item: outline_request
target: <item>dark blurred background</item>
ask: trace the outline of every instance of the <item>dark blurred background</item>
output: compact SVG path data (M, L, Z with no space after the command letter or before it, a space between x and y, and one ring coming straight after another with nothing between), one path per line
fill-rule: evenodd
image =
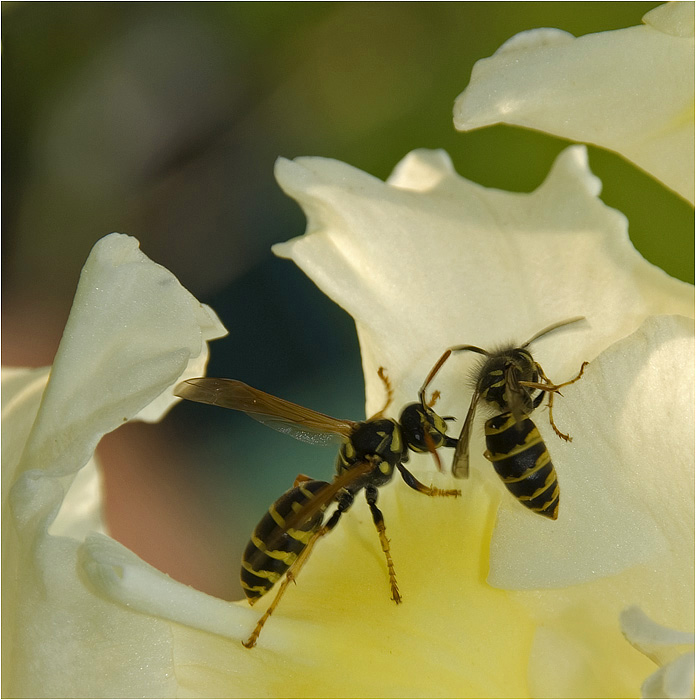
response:
M2 317L3 365L39 366L52 363L82 265L95 241L113 230L137 236L146 255L170 269L192 293L215 309L231 334L213 345L208 375L232 377L333 415L360 419L364 414L360 360L352 319L326 299L290 262L272 257L269 246L304 232L304 219L297 205L281 192L272 175L275 158L317 155L340 159L383 179L406 153L417 147L445 147L461 175L487 186L526 192L538 187L565 141L505 126L459 135L452 126L452 102L467 84L474 61L488 56L517 31L543 26L557 27L578 35L636 25L655 2L403 3L3 2ZM159 426L127 425L104 439L100 447L107 487L107 517L114 535L150 562L180 580L227 599L241 595L237 580L241 551L258 518L300 471L327 480L333 472L334 450L308 446L264 428L241 414L184 402ZM683 280L693 281L693 209L615 155L590 148L590 167L604 181L603 201L628 215L632 242L651 261Z

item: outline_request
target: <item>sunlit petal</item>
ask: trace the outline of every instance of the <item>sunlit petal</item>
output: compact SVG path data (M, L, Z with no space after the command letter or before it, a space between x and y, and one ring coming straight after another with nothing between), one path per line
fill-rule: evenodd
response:
M56 532L82 535L91 524L99 527L92 471L73 483L76 474L90 459L100 436L139 414L154 419L177 400L168 392L181 378L202 371L207 359L207 341L226 333L213 312L196 301L167 270L149 261L138 249L137 240L114 233L98 242L85 265L65 333L49 375L48 369L14 371L3 376L3 694L14 696L160 696L176 694L171 651L171 625L118 606L89 586L79 568L79 540L47 532L52 523ZM90 501L80 505L72 495L60 506L71 484ZM75 504L86 507L68 511Z
M517 35L508 41L492 56L476 63L468 86L455 102L454 119L457 129L469 130L497 123L505 123L539 130L573 140L595 144L617 152L649 173L689 201L694 203L694 3L682 2L659 6L646 15L642 26L575 37L563 31L551 29L534 29Z
M527 693L541 697L632 695L650 672L650 662L625 642L616 623L620 611L635 601L659 606L669 619L690 614L693 597L693 540L687 526L693 507L693 456L693 398L686 389L677 401L664 387L665 377L684 379L684 387L693 386L693 288L670 278L640 257L628 240L625 218L599 201L600 182L587 170L584 149L576 147L562 153L545 183L530 195L487 190L457 177L444 153L415 152L402 161L387 184L335 161L312 159L278 163L280 185L301 203L308 217L307 235L275 248L295 260L326 293L356 317L368 387L368 415L381 405L383 390L374 370L385 365L397 387L395 406L412 399L430 367L448 345L468 343L490 348L510 339L522 342L549 323L582 314L588 323L539 341L533 352L551 377L561 382L576 373L582 360L593 360L580 382L564 389L555 406L556 420L576 438L570 445L556 439L542 410L534 417L553 454L562 484L562 514L556 522L535 518L509 497L482 454L481 427L472 441L472 473L460 502L443 504L412 496L409 518L427 511L425 538L436 540L443 559L460 545L442 575L427 554L422 564L446 602L450 628L472 630L467 614L481 606L491 585L506 592L506 603L515 603L492 628L510 631L516 624L537 626L531 639L525 635ZM470 359L450 360L435 384L443 393L437 410L462 417L468 408ZM470 674L474 651L478 635L459 640L460 667ZM468 607L459 619L458 594L446 594L448 578L455 577ZM414 460L414 468L441 483L430 462ZM467 541L464 532L488 533L477 546ZM413 523L401 522L399 528L413 541ZM466 586L472 571L477 572L476 585ZM461 680L462 695L473 690ZM499 648L494 658L509 658Z
M551 378L564 378L615 340L634 332L649 314L672 313L693 316L693 290L644 260L628 240L626 217L599 200L601 183L588 169L584 147L569 147L559 156L543 185L528 195L484 188L457 175L444 152L415 151L403 160L386 183L338 161L316 158L278 161L276 175L283 189L300 202L308 218L307 235L274 247L279 255L291 257L328 296L348 311L356 319L368 391L368 414L380 408L384 390L375 372L382 364L396 380L396 405L410 400L441 352L450 345L468 343L488 348L510 340L522 342L550 323L580 315L587 316L589 327L570 330L538 344L538 358ZM439 405L443 414L466 415L466 406L452 397L469 395L465 359L455 369L445 367L440 382L447 388Z
M672 317L651 317L636 333L612 346L588 367L582 380L566 388L554 408L555 420L574 435L572 444L558 440L550 429L546 412L540 412L536 421L556 459L563 503L558 521L527 524L527 514L512 506L501 507L492 549L492 565L489 582L503 588L558 588L618 573L631 565L650 563L660 568L649 582L634 572L633 581L639 595L641 585L653 591L664 587L661 608L664 619L676 622L692 604L693 530L690 523L694 505L693 481L694 325L691 319ZM678 378L679 391L665 391L665 378Z
M633 646L658 664L660 668L648 677L642 686L642 698L689 698L694 696L694 634L684 632L657 624L639 608L634 606L622 612L620 619L622 630L627 639Z

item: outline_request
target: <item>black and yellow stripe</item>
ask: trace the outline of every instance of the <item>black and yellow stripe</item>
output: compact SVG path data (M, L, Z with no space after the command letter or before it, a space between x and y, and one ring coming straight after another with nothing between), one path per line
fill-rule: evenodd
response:
M521 348L514 348L489 356L480 371L479 390L482 398L485 402L496 406L503 411L512 410L511 397L527 411L533 411L532 392L520 386L510 387L510 379L511 375L518 381L538 382L537 366L529 352Z
M407 448L403 440L400 425L392 419L378 419L361 423L349 440L344 441L338 454L336 462L336 471L338 475L351 470L356 464L371 460L375 465L375 471L367 480L378 486L390 480L395 466L406 458Z
M286 529L285 523L288 516L297 511L327 485L325 481L308 480L289 490L274 502L256 527L242 557L241 582L247 598L252 605L259 598L267 593L285 573L306 546L311 536L321 527L324 508L299 528Z
M533 421L527 415L517 421L511 412L506 412L488 420L485 425L487 451L485 455L491 462L508 489L522 505L537 513L555 520L558 516L559 500L559 487L556 472L545 444Z

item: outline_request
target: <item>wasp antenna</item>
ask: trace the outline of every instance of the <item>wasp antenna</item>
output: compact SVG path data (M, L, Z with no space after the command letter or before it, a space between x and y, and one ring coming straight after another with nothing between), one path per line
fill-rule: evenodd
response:
M520 347L523 349L525 348L535 341L549 333L563 327L582 321L586 320L586 317L582 316L579 316L561 321L548 326L534 335Z
M374 420L380 418L386 411L393 399L393 389L390 381L387 375L386 370L383 366L380 366L377 371L378 375L384 384L386 392L386 401L382 409L373 415L370 420Z
M449 357L451 353L451 349L447 349L439 359L426 378L419 391L419 400L424 408L433 404L428 404L425 397L425 393L427 388L443 365Z

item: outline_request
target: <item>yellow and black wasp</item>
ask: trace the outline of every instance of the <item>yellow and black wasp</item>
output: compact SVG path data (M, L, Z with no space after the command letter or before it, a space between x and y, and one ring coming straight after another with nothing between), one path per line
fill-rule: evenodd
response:
M331 483L298 476L294 486L272 504L253 532L242 559L241 580L248 601L252 605L286 575L275 598L244 645L249 649L254 646L265 623L278 604L290 581L295 580L317 541L335 527L344 512L349 509L359 491L364 491L386 560L392 599L397 603L401 602L382 513L377 505L378 488L390 481L396 468L408 486L428 496L460 496L460 490L443 490L422 484L404 466L410 451L431 452L437 460L436 450L440 447L456 447L456 439L447 435L446 419L436 414L421 391L420 401L405 406L398 421L382 416L391 402L392 391L384 370L380 367L379 374L387 388L387 401L383 409L366 421L340 420L270 395L236 380L204 377L185 381L176 387L175 394L181 398L243 411L261 422L304 441L316 444L338 439L341 445L336 462L336 476ZM324 511L335 502L336 508L324 524Z
M520 503L534 512L554 520L558 517L560 490L556 473L547 448L530 416L548 394L549 421L559 438L570 441L571 437L558 429L553 419L553 397L560 389L579 380L588 362L584 362L577 376L571 380L560 384L552 383L527 348L535 341L555 330L583 320L585 317L576 317L547 326L519 347L509 346L490 352L472 345L454 346L445 351L428 376L421 390L422 394L451 353L467 351L478 353L485 357L477 369L475 386L470 405L453 458L452 473L456 478L467 478L469 473L469 447L471 430L477 405L481 400L501 412L485 422L486 451L484 455L492 464L507 488Z

